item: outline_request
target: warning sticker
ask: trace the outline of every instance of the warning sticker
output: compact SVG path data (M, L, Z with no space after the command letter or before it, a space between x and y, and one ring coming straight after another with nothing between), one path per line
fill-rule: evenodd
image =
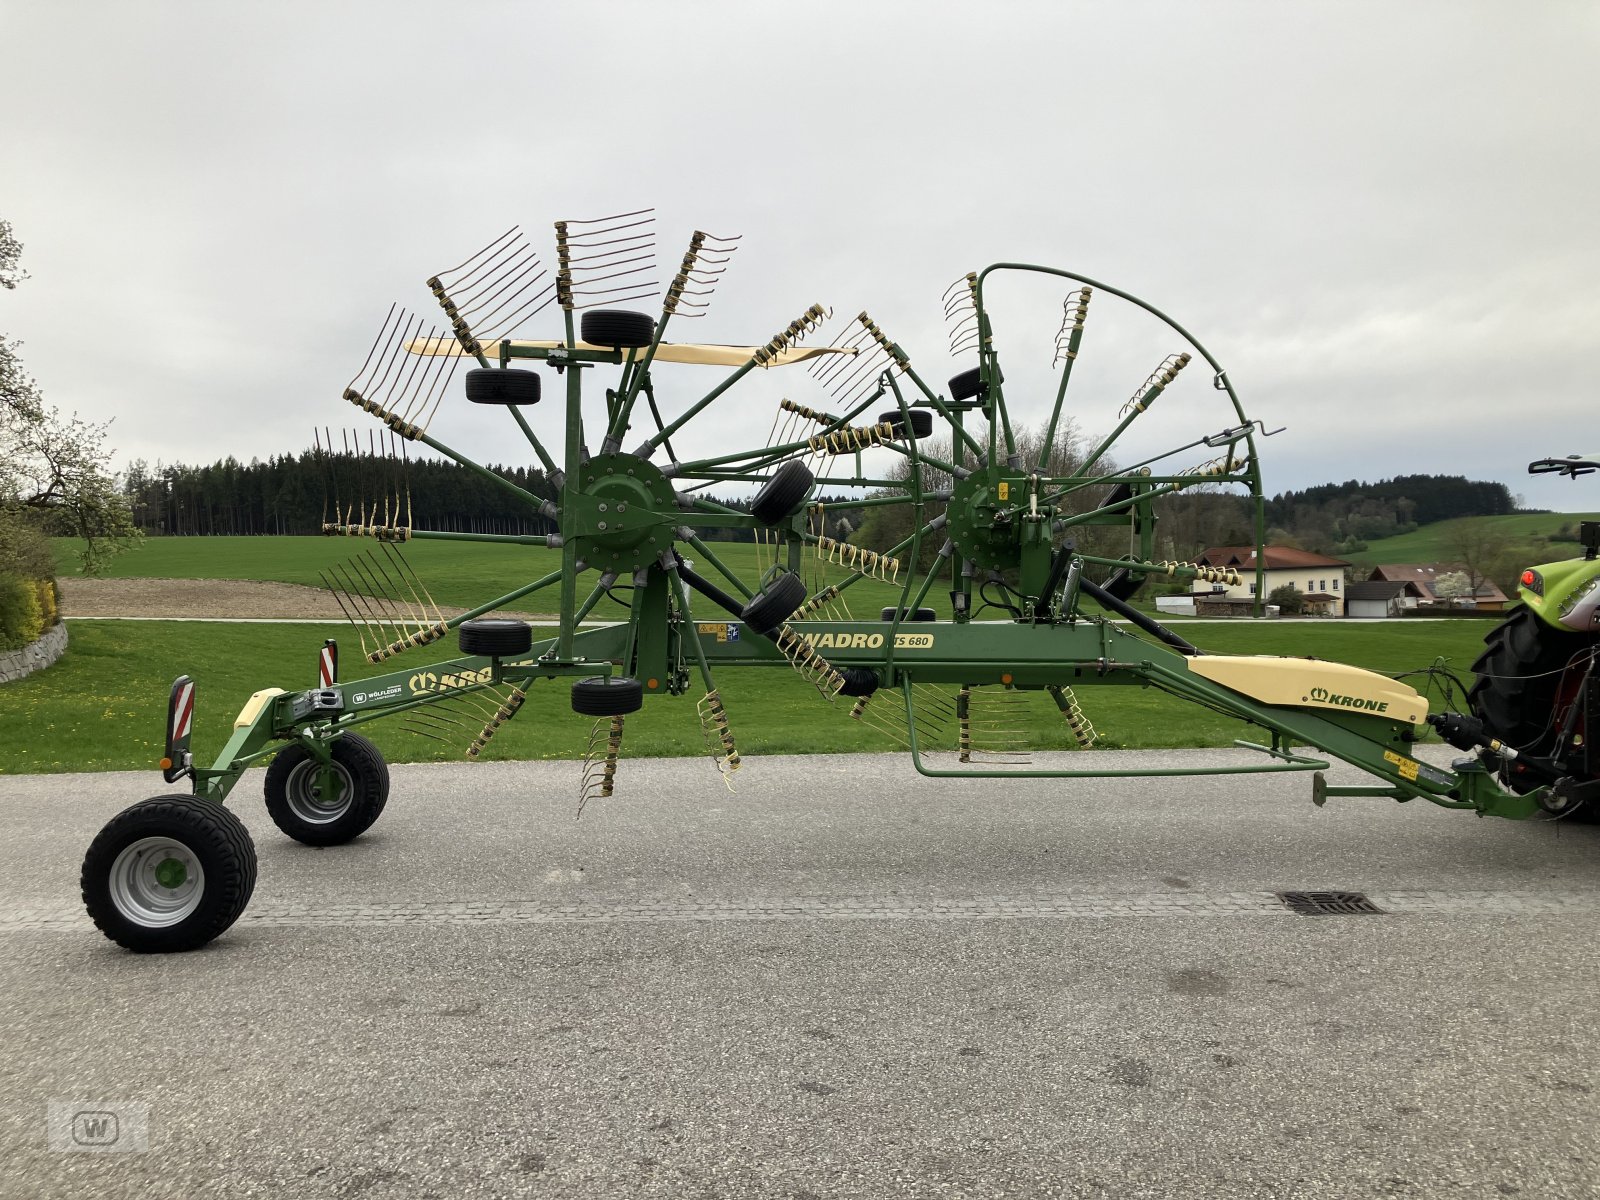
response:
M1392 751L1384 751L1384 759L1394 765L1403 779L1410 781L1416 781L1421 766L1418 762L1402 756Z
M1009 497L1009 482L1003 481L998 483L997 488L997 496L1000 501L1006 501Z
M703 636L710 636L718 643L735 643L740 641L740 625L736 623L697 623L696 628L697 633Z

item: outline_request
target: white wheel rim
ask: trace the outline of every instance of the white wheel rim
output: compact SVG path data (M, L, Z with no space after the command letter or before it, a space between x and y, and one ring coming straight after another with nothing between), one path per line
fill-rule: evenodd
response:
M320 763L308 758L295 765L286 780L285 797L290 810L301 820L309 824L320 825L330 824L345 816L354 802L355 790L350 773L342 764L336 762L331 765L337 781L337 792L331 797L322 795Z
M110 896L119 913L131 922L147 928L161 928L175 925L188 917L198 908L203 896L205 884L204 871L197 857L189 847L169 837L147 837L131 843L118 854L110 870Z

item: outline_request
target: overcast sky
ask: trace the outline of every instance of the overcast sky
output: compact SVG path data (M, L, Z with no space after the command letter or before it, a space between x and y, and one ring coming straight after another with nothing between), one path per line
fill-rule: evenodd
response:
M32 280L0 297L0 320L53 404L112 424L118 462L260 457L306 447L313 427L368 420L339 400L393 300L433 317L425 280L517 223L550 259L550 222L654 206L663 283L694 228L744 237L708 318L673 330L673 339L761 343L815 300L847 316L865 307L937 385L973 360L947 356L940 293L961 273L1001 259L1054 265L1136 293L1187 327L1227 369L1249 414L1286 431L1261 445L1268 493L1330 481L1430 471L1504 480L1532 506L1600 509L1594 483L1529 479L1530 458L1600 449L1594 378L1599 340L1600 6L1590 3L759 4L191 3L7 0L0 7L8 54L0 80L0 213L14 224ZM1085 432L1105 432L1141 378L1181 342L1116 310L1096 299L1069 409ZM1051 345L1066 287L995 283L996 330L1018 419L1041 421L1052 397ZM820 405L827 395L793 368L719 399L701 445L764 441L778 395ZM1137 425L1122 460L1229 424L1207 375L1196 369ZM430 431L476 457L527 461L499 413L474 411L453 396ZM656 384L669 416L719 377L713 368L659 368ZM533 423L555 440L559 416L547 402ZM557 335L553 309L524 334Z

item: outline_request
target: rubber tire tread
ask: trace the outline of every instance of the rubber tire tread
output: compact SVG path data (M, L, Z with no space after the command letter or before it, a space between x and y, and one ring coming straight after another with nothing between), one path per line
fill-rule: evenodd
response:
M512 368L474 368L465 374L465 392L468 400L475 404L509 406L535 404L541 399L541 376L532 370Z
M930 437L933 432L933 414L925 409L911 409L909 413L911 428L918 440ZM901 410L895 409L878 414L878 422L892 424L897 437L905 438L905 423Z
M479 618L464 622L459 628L459 646L463 654L494 657L527 654L532 648L532 627L524 621L506 618Z
M980 368L972 368L949 379L947 386L952 400L961 401L979 397L986 394L987 388L983 382Z
M80 875L80 892L89 917L107 938L135 953L182 952L200 948L227 930L245 910L257 880L257 857L249 832L236 815L219 804L185 794L169 794L138 802L113 817L95 838L86 853ZM187 919L175 925L153 930L132 924L118 912L109 895L109 871L119 852L133 841L149 836L168 836L183 841L200 859L208 881L201 905Z
M624 715L638 711L643 707L643 686L637 678L623 676L595 676L574 681L571 691L571 703L573 711L582 715L601 717Z
M266 807L270 817L281 832L304 845L325 846L345 844L367 831L383 812L388 798L390 779L386 762L375 744L359 734L345 733L330 744L330 754L349 774L357 795L347 812L336 821L325 824L311 824L299 817L289 804L287 789L289 775L299 763L312 757L309 750L299 743L291 743L276 755L268 765L264 787Z
M583 313L581 320L581 336L583 341L592 345L622 349L646 347L652 343L655 331L655 321L646 314L625 310L591 310Z
M747 603L741 611L740 618L752 631L760 635L766 635L781 626L806 600L807 590L803 580L796 574L785 572L777 577Z
M1561 675L1548 673L1559 671L1576 653L1594 644L1593 636L1563 632L1546 625L1533 610L1524 606L1514 610L1485 637L1485 649L1471 667L1478 675L1468 693L1471 712L1483 722L1492 735L1517 749L1539 754L1545 752ZM1502 773L1505 784L1517 792L1528 792L1541 781ZM1585 805L1569 819L1584 821L1600 820L1600 813Z
M750 513L764 524L771 527L795 515L816 481L814 474L803 462L792 459L784 463L761 487L751 503Z
M873 695L879 688L880 684L878 672L869 667L847 666L837 668L844 679L844 683L837 694L848 697L860 697Z
M892 606L881 609L880 621L890 622L895 620L897 612L904 612L908 614L903 619L903 623L908 622L912 623L933 622L938 619L936 611L928 607L920 607L914 610L899 610Z
M1123 566L1112 571L1101 586L1106 591L1118 599L1126 601L1139 591L1147 579L1147 575L1142 572L1133 572Z

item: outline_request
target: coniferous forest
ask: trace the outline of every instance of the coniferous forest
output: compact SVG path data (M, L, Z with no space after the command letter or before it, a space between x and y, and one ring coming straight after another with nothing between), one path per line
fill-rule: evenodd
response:
M325 521L338 522L350 510L376 512L377 521L450 532L537 534L554 533L554 524L493 480L450 461L416 458L402 464L393 459L318 449L243 463L230 458L204 466L133 463L122 480L136 524L149 536L317 534ZM1516 512L1516 499L1504 484L1443 475L1411 475L1369 483L1349 480L1280 493L1266 502L1267 527L1292 536L1305 548L1331 552L1442 520ZM493 474L542 499L555 499L556 490L541 471L524 467L489 466ZM1196 531L1205 542L1249 528L1248 507L1241 498L1217 496L1205 499L1226 511L1228 529ZM863 513L841 497L826 505L829 518L859 529ZM748 500L722 496L721 502L742 509ZM728 530L724 539L745 540L747 531Z

